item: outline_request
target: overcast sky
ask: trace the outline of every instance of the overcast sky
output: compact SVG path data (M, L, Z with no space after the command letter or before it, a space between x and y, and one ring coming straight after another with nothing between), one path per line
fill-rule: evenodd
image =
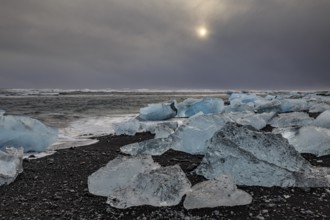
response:
M121 89L125 88L176 89L306 89L330 89L330 0L23 0L0 0L0 88L82 88L99 89L104 88ZM204 28L205 36L200 36L199 28Z

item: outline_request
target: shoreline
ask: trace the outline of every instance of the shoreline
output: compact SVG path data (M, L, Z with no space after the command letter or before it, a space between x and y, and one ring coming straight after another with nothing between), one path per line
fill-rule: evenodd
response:
M127 144L153 138L151 133L140 133L134 136L116 136L110 135L97 138L99 142L91 145L59 150L55 154L35 160L24 159L23 166L24 170L12 184L0 187L0 219L134 219L255 219L330 219L330 209L328 205L330 201L330 188L303 188L257 187L237 186L252 195L253 199L251 204L243 206L208 208L185 211L181 201L180 205L169 207L156 207L146 206L134 207L122 210L113 208L106 204L106 197L100 197L89 194L87 186L87 177L120 154L120 147ZM202 156L191 155L171 150L160 156L153 156L154 161L163 166L179 164L193 185L206 179L190 172L202 161ZM314 165L330 167L330 155L317 158L311 155L302 155Z

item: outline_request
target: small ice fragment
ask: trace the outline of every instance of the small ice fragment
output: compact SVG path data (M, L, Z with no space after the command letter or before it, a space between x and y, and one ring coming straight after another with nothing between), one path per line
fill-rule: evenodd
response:
M329 128L330 130L330 110L327 110L322 113L314 120L313 125L318 127Z
M124 186L117 187L108 197L107 203L116 208L125 209L133 206L150 205L159 207L160 206L172 206L176 205L180 203L182 197L190 190L191 184L182 170L179 165L168 167L163 167L153 170L140 173L132 178L134 179Z
M0 110L0 116L4 115L5 113L5 111L1 109Z
M251 195L244 191L237 188L233 181L230 177L224 175L215 179L199 183L193 186L191 190L187 194L183 205L186 209L207 208L211 208L221 206L231 206L246 205L251 203L252 199Z
M272 127L280 127L280 128L296 126L303 126L308 125L312 123L314 119L310 117L309 116L307 113L301 112L294 112L290 113L284 113L280 114L276 117L272 119L269 123Z
M222 99L217 98L213 98L207 97L208 98L198 99L189 98L178 104L177 107L178 110L177 117L191 117L196 114L200 112L204 113L202 114L218 113L222 112L224 109L224 103Z
M58 136L58 130L54 128L49 127L45 125L39 121L28 117L20 116L0 116L0 149L1 149L7 146L16 147L16 148L23 147L25 152L29 152L34 151L39 152L47 150L48 147L57 140Z
M0 150L0 186L5 184L9 184L15 180L19 173L23 171L22 163L23 157L23 148L21 148L17 149L12 147L10 148L6 148L2 150Z
M153 170L158 168L161 166L157 163L154 163L153 159L149 156L128 157L120 156L110 161L106 166L101 168L92 174L88 178L88 186L89 192L95 195L108 197L114 190L121 187L124 188L128 186L130 181L136 176L140 173Z
M156 121L160 120L164 120L172 118L176 116L177 112L176 106L176 102L175 100L171 102L166 102L153 104L149 104L147 107L143 108L140 109L140 111L139 118L141 118L143 120Z

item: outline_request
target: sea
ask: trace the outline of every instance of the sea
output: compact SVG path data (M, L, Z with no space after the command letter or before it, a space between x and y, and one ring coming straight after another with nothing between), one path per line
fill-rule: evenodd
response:
M4 110L6 115L27 116L38 120L51 127L59 128L59 136L58 141L49 148L54 150L64 148L75 147L92 144L98 141L93 137L114 134L113 124L134 118L138 115L140 108L146 107L149 104L174 100L180 102L188 98L216 97L221 98L226 102L230 94L234 92L251 92L261 96L270 95L289 95L296 96L303 92L295 91L245 91L233 90L229 91L219 90L150 90L146 89L134 90L114 90L110 89L98 90L82 89L84 90L42 89L0 89L0 109Z
M6 115L25 116L39 120L48 126L58 128L59 130L59 137L57 142L50 149L57 149L81 146L95 143L97 140L92 138L115 133L111 125L134 118L138 115L140 108L146 107L148 104L174 100L180 102L188 98L217 97L226 99L231 91L201 90L149 90L145 89L137 90L113 90L109 89L101 90L89 90L91 89L77 90L49 89L0 89L0 109L4 110Z

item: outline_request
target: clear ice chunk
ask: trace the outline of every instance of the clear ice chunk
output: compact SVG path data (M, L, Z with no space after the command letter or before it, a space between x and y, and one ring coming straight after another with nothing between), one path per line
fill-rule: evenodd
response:
M317 156L322 156L330 154L330 129L312 126L307 126L300 128L290 128L274 129L273 133L278 133L288 140L291 145L294 146L297 151L301 153L309 153L313 154Z
M178 110L177 117L191 117L196 114L200 112L205 113L203 114L217 113L221 113L224 109L224 103L222 99L217 98L213 98L207 97L208 98L198 99L189 98L178 104L177 107Z
M330 110L327 110L322 113L314 120L313 125L319 127L327 128L330 129Z
M311 102L308 104L310 105L309 110L309 112L313 113L322 112L327 111L325 110L330 110L330 105L325 103Z
M4 115L5 113L5 111L1 109L0 110L0 116Z
M19 173L23 171L22 163L23 157L23 148L15 149L17 148L6 148L2 150L0 150L0 186L2 185L9 184L15 180Z
M281 112L292 112L305 111L309 110L309 106L307 101L304 99L283 99L285 100L281 100Z
M121 152L132 155L147 154L156 155L160 155L162 154L171 148L178 151L181 151L192 154L204 154L207 147L207 141L212 137L215 132L221 128L225 124L225 120L220 115L214 114L209 115L196 115L188 119L172 134L167 138L153 139L131 144L121 147Z
M178 126L178 122L174 121L140 121L136 119L131 119L129 120L117 123L113 123L113 125L112 126L116 135L128 135L132 136L139 132L149 132L153 134L155 134L155 138L166 138L176 130Z
M115 189L129 187L130 181L140 173L148 172L155 169L159 168L161 166L157 163L154 163L153 159L149 156L128 157L124 156L120 156L110 161L106 166L101 168L92 174L88 178L88 186L89 192L95 195L108 197Z
M259 132L248 126L243 126L232 123L227 123L220 131L216 132L209 142L209 146L201 164L196 170L197 174L202 175L208 179L212 179L222 175L228 175L233 176L237 185L262 186L269 187L273 186L290 187L288 186L305 187L326 187L330 186L330 169L323 170L312 167L288 142L283 136L270 133Z
M175 100L171 102L166 102L153 104L149 104L147 107L143 108L140 109L140 111L139 118L143 120L156 121L160 120L164 120L172 118L176 116L177 112L176 106L176 102Z
M246 205L252 203L252 196L246 192L242 190L238 189L233 180L228 176L223 175L215 179L202 182L197 184L193 186L186 196L185 200L183 204L186 209L211 208L221 206L231 206Z
M140 131L140 122L136 119L131 119L129 120L117 123L113 123L112 126L116 135L128 135L132 136L136 134L136 133Z
M233 122L235 122L242 125L249 125L259 130L263 128L267 125L268 121L274 117L275 113L276 112L266 112L258 114L255 113L250 111L245 111L243 112L236 112L224 113L223 115L228 118L228 121Z
M125 209L133 206L150 205L159 207L160 206L173 206L179 204L182 198L191 188L191 184L182 170L179 165L168 167L162 167L148 172L140 173L134 177L132 181L127 185L116 188L109 196L107 202L110 205L116 208Z
M45 125L39 121L28 117L18 116L0 116L0 149L9 146L18 148L23 147L25 152L30 152L34 151L39 152L47 150L48 147L57 140L58 136L58 130L54 128L49 127Z
M308 125L312 123L314 119L310 117L309 116L307 113L301 112L293 112L289 113L284 113L280 114L276 117L272 119L269 123L272 127L280 127L280 128L296 126L303 126Z

